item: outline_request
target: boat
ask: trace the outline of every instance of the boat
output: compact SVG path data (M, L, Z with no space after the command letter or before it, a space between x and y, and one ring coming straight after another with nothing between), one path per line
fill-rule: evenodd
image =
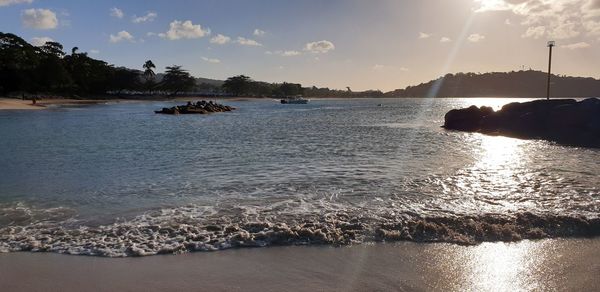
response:
M282 104L307 104L309 100L304 98L301 96L292 96L288 97L285 97L280 100Z

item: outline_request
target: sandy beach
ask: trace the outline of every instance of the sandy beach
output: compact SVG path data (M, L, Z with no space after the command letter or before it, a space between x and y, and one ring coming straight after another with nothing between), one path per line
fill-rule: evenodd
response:
M474 246L461 246L449 244L419 244L406 242L393 244L369 244L339 248L322 246L257 248L135 258L105 258L42 253L14 253L0 254L0 286L6 291L249 291L490 291L592 291L600 284L600 264L597 260L600 239L550 239L537 241L523 241L516 243L485 243Z
M57 99L43 99L37 100L35 106L31 100L25 100L10 98L0 97L0 110L40 110L52 105L82 105L104 103L109 100L97 100L85 99L81 100L61 98Z

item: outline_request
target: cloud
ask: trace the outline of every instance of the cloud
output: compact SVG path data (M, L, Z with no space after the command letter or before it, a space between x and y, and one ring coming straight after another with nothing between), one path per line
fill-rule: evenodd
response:
M231 38L227 36L221 34L217 34L217 35L212 38L211 37L210 43L221 45L227 44L227 43L231 42Z
M521 18L521 24L527 26L528 30L533 27L546 27L543 35L525 32L523 36L539 37L546 37L556 39L570 39L581 35L596 36L600 36L600 0L474 0L479 4L479 8L474 11L481 13L489 11L508 11Z
M21 4L25 3L30 4L34 1L32 0L0 0L0 7L3 6L7 6L15 4Z
M532 38L537 39L542 37L545 35L546 29L544 26L537 26L535 27L529 27L527 30L521 37L526 38Z
M444 43L451 42L451 39L447 37L442 37L440 40L441 43Z
M427 33L421 32L420 31L418 38L421 39L425 39L430 37L431 35Z
M485 39L485 37L486 36L475 33L468 36L467 40L474 43L479 42Z
M128 41L132 42L134 39L134 37L128 32L123 30L123 31L118 32L116 35L110 34L109 39L110 42L113 43L117 43L123 41Z
M512 24L510 19L507 18L507 20L506 18L504 23L507 25L511 25Z
M254 40L245 38L243 37L238 37L236 42L239 44L247 46L261 46L263 45Z
M125 14L124 13L121 9L114 7L110 9L110 16L115 17L120 19L124 17Z
M287 50L283 51L279 50L277 51L271 52L273 51L266 51L265 54L270 55L277 55L281 56L286 57L298 56L302 54L302 52L294 50Z
M335 47L333 43L329 41L325 40L320 40L322 41L311 42L306 44L304 50L313 53L327 53L335 49Z
M591 47L591 45L589 43L585 42L577 42L579 43L574 43L566 45L562 45L561 48L564 48L572 50L582 49Z
M95 49L91 49L89 52L89 53L94 54L98 54L101 52L99 50Z
M150 22L152 21L157 17L157 13L155 12L147 12L147 14L143 16L138 17L134 15L131 22L136 23Z
M47 42L51 42L55 41L51 38L47 37L35 37L31 38L31 44L33 44L35 46L41 46L45 44Z
M26 27L37 29L52 29L56 28L58 24L58 20L55 13L48 9L28 9L22 11L21 16L22 23Z
M216 64L222 62L218 59L213 58L201 57L201 59L209 63L211 63Z
M201 25L198 24L194 25L191 20L184 21L180 21L176 20L172 22L171 21L169 30L165 33L157 34L161 37L171 40L176 40L184 38L189 39L201 38L205 36L210 34L210 28L203 29Z
M254 36L256 36L260 37L265 35L267 33L264 31L259 29L255 29L253 33Z
M398 71L405 72L409 71L409 69L405 67L399 67L383 65L379 64L375 64L371 69L374 71L382 71L386 69L393 69Z

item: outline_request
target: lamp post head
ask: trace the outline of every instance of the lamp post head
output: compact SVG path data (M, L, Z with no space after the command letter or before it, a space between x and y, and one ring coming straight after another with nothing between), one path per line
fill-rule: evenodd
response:
M548 47L552 47L555 46L555 41L548 41L547 45Z

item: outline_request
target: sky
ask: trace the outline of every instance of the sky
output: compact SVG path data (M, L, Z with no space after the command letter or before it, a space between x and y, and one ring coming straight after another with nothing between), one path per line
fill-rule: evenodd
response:
M547 40L556 40L553 56L553 72L559 74L600 78L600 0L312 0L292 1L270 0L206 0L202 1L164 0L126 1L26 0L0 0L0 31L14 33L33 44L42 44L49 39L60 42L68 53L75 46L92 57L120 66L141 69L145 60L152 60L160 73L169 65L181 65L197 77L221 79L240 74L248 75L256 80L271 82L294 82L302 85L357 90L377 89L387 91L429 81L447 73L468 72L515 71L525 69L547 70L548 55Z

